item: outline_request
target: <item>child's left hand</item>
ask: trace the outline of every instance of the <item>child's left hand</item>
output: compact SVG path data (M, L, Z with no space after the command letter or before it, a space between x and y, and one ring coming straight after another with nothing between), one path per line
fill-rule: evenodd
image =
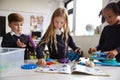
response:
M111 50L113 51L109 51L107 57L108 59L109 57L111 61L118 53L117 50Z
M83 55L83 51L81 51L80 48L77 52L80 56L81 58Z
M24 43L19 40L21 39L18 39L16 44L20 47L25 48L26 47L26 43L25 45Z

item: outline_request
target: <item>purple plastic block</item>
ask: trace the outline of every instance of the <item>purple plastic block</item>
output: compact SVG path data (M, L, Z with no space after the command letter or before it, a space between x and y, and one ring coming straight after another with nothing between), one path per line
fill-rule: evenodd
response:
M36 49L36 46L34 42L31 37L32 36L28 36L29 41L34 49Z
M71 61L67 59L58 59L58 62L61 63L69 63Z

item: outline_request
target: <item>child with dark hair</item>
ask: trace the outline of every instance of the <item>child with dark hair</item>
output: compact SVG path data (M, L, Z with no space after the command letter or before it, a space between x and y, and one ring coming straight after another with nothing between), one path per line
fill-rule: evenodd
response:
M99 14L99 17L102 16L101 19L101 23L104 23L105 21L104 17L102 15L102 9ZM120 9L120 5L120 1L116 2L112 2L108 4L109 7L109 4L114 4L115 3L118 7ZM119 10L118 11L120 15L120 10Z
M99 43L97 47L93 48L91 48L87 51L90 53L101 50L103 52L107 52L108 54L107 53L107 58L114 59L112 58L116 57L116 59L119 63L120 61L120 34L119 36L120 32L120 20L119 18L120 14L120 10L118 5L116 4L118 3L113 2L111 3L109 3L106 7L102 9L101 13L103 17L105 20L109 25L105 26L100 37Z
M24 19L22 15L18 13L12 13L8 15L8 24L11 29L11 32L9 32L3 36L3 39L1 45L2 47L17 48L22 48L31 49L32 50L33 49L30 45L29 43L28 36L22 33L22 29L24 21ZM25 59L28 59L28 56L26 55L28 55L26 50L25 52Z

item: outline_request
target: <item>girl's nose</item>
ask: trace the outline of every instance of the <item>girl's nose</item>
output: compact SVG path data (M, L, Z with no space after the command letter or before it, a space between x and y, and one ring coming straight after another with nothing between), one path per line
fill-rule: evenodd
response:
M58 23L58 27L59 26L62 24Z

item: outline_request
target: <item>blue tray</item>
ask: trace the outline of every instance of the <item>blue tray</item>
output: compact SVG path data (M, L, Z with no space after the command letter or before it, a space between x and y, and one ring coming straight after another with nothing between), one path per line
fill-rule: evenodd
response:
M90 56L91 59L100 60L111 60L109 58L101 57L94 56ZM116 58L111 59L114 60L116 60Z
M115 64L102 62L95 62L96 65L109 66L116 66L120 67L120 63L115 63Z
M100 62L95 62L96 66L97 65L110 66L120 66L120 62L119 64L116 60L116 58L113 58L111 61L108 57L108 59L103 57L100 57L92 56L89 58L97 60Z

